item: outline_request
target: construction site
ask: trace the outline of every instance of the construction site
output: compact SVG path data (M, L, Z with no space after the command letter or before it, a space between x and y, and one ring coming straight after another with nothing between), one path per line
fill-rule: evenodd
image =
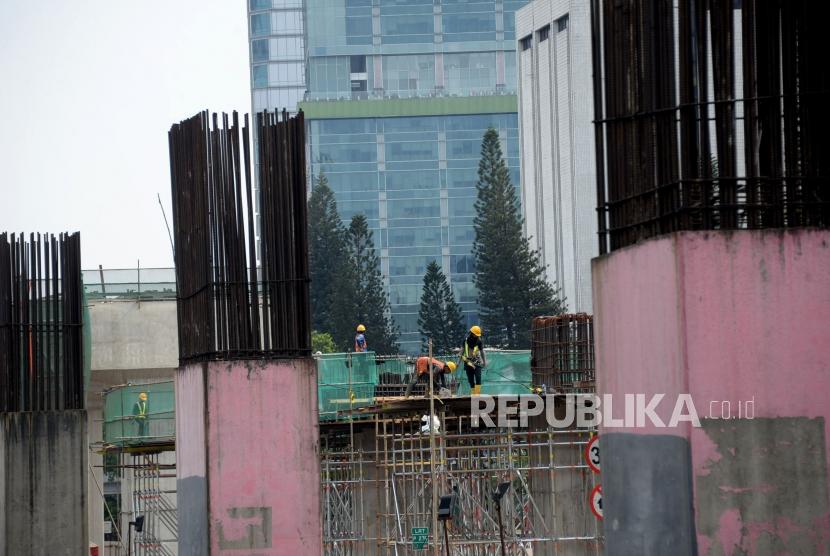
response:
M594 311L534 316L527 322L531 349L511 350L488 344L488 330L465 324L487 355L473 361L466 345L450 353L432 353L433 338L424 338L425 354L380 355L369 350L320 354L312 350L309 249L307 122L303 111L217 114L205 111L171 125L168 135L175 269L81 269L81 234L0 233L0 556L35 555L145 556L156 555L494 556L830 554L830 514L827 389L830 385L830 158L830 66L819 59L828 7L820 3L597 1L590 2L599 255L591 263ZM528 42L526 51L548 39L549 28ZM480 385L465 369L480 371Z

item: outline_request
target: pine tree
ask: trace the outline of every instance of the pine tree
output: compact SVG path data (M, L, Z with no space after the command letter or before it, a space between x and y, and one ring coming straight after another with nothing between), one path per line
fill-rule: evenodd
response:
M428 339L433 339L433 353L441 355L450 354L454 348L460 347L464 340L465 330L462 311L460 305L456 302L451 288L446 277L436 261L432 261L427 267L424 280L418 320L419 330L422 337L422 349L425 354L428 350Z
M354 312L352 316L353 329L359 322L366 326L369 349L379 354L394 354L398 352L397 339L397 330L392 320L389 302L382 280L379 260L373 244L373 234L369 229L365 214L356 214L351 220L348 232L348 247L352 268L353 286L344 285L345 289L355 291L354 302ZM337 296L342 296L345 292L338 292Z
M316 179L308 202L309 242L309 271L311 282L309 287L312 328L323 333L327 332L337 339L335 314L344 312L349 309L341 307L344 298L341 294L343 273L348 273L348 259L346 231L338 212L334 193L328 185L327 177L322 172ZM344 335L351 337L351 328Z
M559 299L557 290L546 282L545 270L540 261L539 253L531 250L528 239L523 232L524 221L521 216L519 202L503 156L497 131L491 127L483 137L478 175L478 194L475 206L477 215L474 220L475 238L473 248L475 263L474 282L478 290L481 324L485 331L487 343L510 349L526 349L530 347L530 329L532 317L544 314L557 314L566 310L563 301Z

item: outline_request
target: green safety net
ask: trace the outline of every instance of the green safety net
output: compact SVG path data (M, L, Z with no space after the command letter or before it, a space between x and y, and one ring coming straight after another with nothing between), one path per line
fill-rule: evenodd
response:
M169 442L175 438L175 404L174 383L172 380L148 384L125 385L105 392L104 421L103 435L105 443L121 446L134 446L138 445ZM138 404L140 392L147 392L147 402L143 417L141 417L141 408Z
M376 357L375 352L326 354L317 357L319 419L323 422L347 418L347 410L373 405L376 396L382 395L383 384L404 384L408 382L413 368L413 359ZM105 394L104 427L104 440L110 445L131 446L169 441L175 437L175 398L173 380L149 384L129 385L113 389ZM526 394L531 389L530 351L498 351L486 350L487 364L482 374L482 393L491 395ZM436 356L442 361L457 361L458 367L451 380L456 381L455 395L463 396L471 394L464 369L457 356L445 357ZM143 419L135 414L140 412L137 405L141 391L148 394L146 415Z
M318 402L320 421L328 421L347 418L349 409L355 409L373 404L375 396L385 396L384 384L408 384L413 368L413 359L376 357L373 352L360 353L344 353L328 354L317 357L318 377ZM530 351L500 351L486 350L487 364L482 373L482 393L490 395L516 395L529 393L531 388ZM441 361L456 361L458 368L450 380L457 383L453 394L460 396L470 395L470 388L459 356L437 357Z
M327 354L317 357L318 381L318 397L319 417L321 421L334 420L338 418L338 411L363 407L373 403L378 377L375 352L364 352L362 353L343 353Z
M512 395L527 394L531 392L530 350L514 351L498 351L485 349L486 365L482 371L482 386L481 393L489 395ZM457 360L458 368L455 374L458 384L456 395L463 396L470 395L470 388L464 368L460 360Z

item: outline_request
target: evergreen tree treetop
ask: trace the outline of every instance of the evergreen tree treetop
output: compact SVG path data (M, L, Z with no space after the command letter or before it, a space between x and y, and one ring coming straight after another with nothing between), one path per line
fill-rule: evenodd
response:
M422 352L427 353L429 339L433 339L433 353L439 355L449 355L454 348L459 348L463 342L465 334L463 316L460 305L456 302L449 282L436 261L432 261L427 267L424 278L418 321L419 329L422 339Z
M519 201L503 156L497 131L491 128L484 134L478 173L476 215L474 219L475 237L473 248L475 263L474 282L478 290L481 323L487 332L487 344L512 349L526 349L530 347L530 329L532 317L544 314L557 314L564 311L564 304L558 297L558 292L547 282L539 253L532 250L524 233L524 221L521 215Z

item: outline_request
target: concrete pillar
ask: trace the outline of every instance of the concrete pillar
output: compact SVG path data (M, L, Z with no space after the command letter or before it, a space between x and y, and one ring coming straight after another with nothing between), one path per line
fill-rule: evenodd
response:
M319 441L315 361L309 358L292 360L212 362L190 365L178 370L176 381L179 535L179 553L183 555L230 554L253 549L257 555L297 554L320 554L322 549L319 483Z
M96 544L103 553L104 541L104 501L102 492L104 487L103 456L90 449L88 455L89 466L88 473L88 507L89 541ZM87 413L88 446L92 444L103 440L103 399L99 396L87 396L93 400L88 400Z
M624 394L643 394L642 408L655 395L664 394L654 412L659 419L626 420L619 426L602 425L602 477L607 555L826 553L830 548L830 512L828 500L827 420L830 408L826 402L830 378L830 231L796 229L724 232L684 232L653 239L593 260L598 393L614 395L614 408L624 407ZM698 421L671 424L672 415L694 415ZM687 402L677 402L680 395L688 395Z
M68 410L0 414L0 556L10 556L28 554L41 554L74 556L88 553L87 476L87 416L85 410Z

